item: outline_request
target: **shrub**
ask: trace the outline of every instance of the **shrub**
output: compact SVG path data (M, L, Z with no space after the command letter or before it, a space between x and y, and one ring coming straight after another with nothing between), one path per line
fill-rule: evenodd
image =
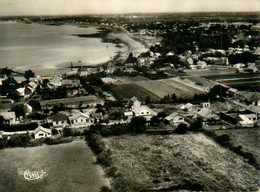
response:
M222 134L224 135L217 136L215 139L215 141L222 145L227 147L231 146L230 141L230 136L226 134Z
M102 186L100 189L100 192L112 192L112 190L108 189L110 188L106 186Z
M187 133L188 129L187 125L183 123L180 123L175 131L176 133L183 134Z
M73 136L74 135L73 131L69 128L64 128L63 131L63 136L66 137Z
M198 119L192 123L191 122L190 129L191 131L196 132L200 131L202 128L203 122L201 118Z
M145 126L146 122L145 118L141 117L134 117L131 120L130 124L129 122L129 131L137 133L141 133L145 131Z

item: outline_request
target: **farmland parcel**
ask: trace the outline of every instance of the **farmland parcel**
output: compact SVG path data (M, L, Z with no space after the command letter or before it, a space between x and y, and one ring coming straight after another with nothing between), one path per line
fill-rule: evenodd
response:
M111 152L112 164L106 171L112 173L114 178L112 183L116 191L164 190L176 190L180 189L193 190L220 191L248 191L257 190L259 186L258 178L259 174L257 170L245 162L241 158L230 151L223 148L202 134L189 134L187 135L149 135L125 136L109 137L105 139L105 143Z

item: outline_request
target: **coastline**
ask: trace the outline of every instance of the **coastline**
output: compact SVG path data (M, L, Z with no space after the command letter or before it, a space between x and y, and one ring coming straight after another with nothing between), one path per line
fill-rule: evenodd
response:
M52 46L47 49L45 45L38 45L34 47L26 45L21 49L18 50L17 46L12 48L3 46L4 51L2 54L9 60L5 63L4 57L1 66L9 66L10 69L17 71L25 71L31 69L36 75L49 76L62 74L67 72L67 67L69 67L71 63L79 62L87 66L98 67L105 66L110 62L114 63L118 61L125 61L131 52L135 57L148 50L144 44L137 40L134 36L124 29L101 25L90 25L82 27L80 24L66 23L59 25L49 25L49 23L31 23L30 25L23 22L6 22L4 23L20 24L33 27L38 30L41 29L38 25L42 25L50 27L50 31L60 30L62 40L57 41L57 46ZM25 50L27 53L30 51L38 52L28 58L28 54L20 61L18 66L18 57L16 60L12 59L11 65L8 64L11 60L8 55L12 55L17 49L18 54L22 54ZM81 43L80 38L84 38L91 42L89 49L86 47L87 42ZM53 39L60 34L55 33L55 36L49 36ZM83 28L89 28L90 30L84 31ZM47 51L42 52L43 48ZM96 42L98 46L94 46ZM66 32L64 35L62 31ZM74 29L69 27L75 27ZM39 34L45 37L45 35ZM46 30L45 26L43 29ZM26 30L28 30L27 26ZM53 52L49 53L53 50Z

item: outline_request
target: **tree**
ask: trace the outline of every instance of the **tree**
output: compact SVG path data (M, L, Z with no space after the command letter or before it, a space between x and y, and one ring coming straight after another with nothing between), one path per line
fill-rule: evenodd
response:
M191 122L190 129L192 131L197 132L201 130L203 125L203 122L201 118L198 118L197 120L192 123Z
M166 113L162 111L163 112L159 112L157 115L157 116L159 119L163 119L168 115Z
M226 134L222 134L224 135L217 136L215 140L217 142L223 146L231 146L230 141L230 136Z
M175 93L171 95L172 102L175 103L178 101L176 94Z
M7 68L6 66L5 68L1 69L1 74L9 76L14 72L12 70Z
M0 115L0 125L2 125L4 121L4 117Z
M28 81L31 77L35 77L35 73L30 70L26 71L25 72L24 76Z
M9 98L17 102L17 100L18 102L21 98L20 94L16 91L14 91L10 93L6 96Z
M57 129L52 129L51 131L53 135L57 135L59 133Z
M20 105L14 105L16 106L12 107L12 111L14 111L17 118L18 117L19 119L20 116L25 117L25 112L24 105L22 104L18 104Z
M152 102L150 96L148 94L145 98L145 104L150 104Z
M112 192L112 190L108 189L110 188L106 186L102 186L100 189L100 192Z
M129 122L129 130L134 132L137 133L141 133L145 131L145 129L146 119L143 117L134 117L131 120L130 124Z
M158 116L153 116L151 119L150 125L151 124L153 126L158 125L160 122L160 118L159 120Z
M177 132L175 133L184 134L188 131L188 129L187 124L181 123L180 123L175 131Z
M134 63L132 64L137 63L137 58L134 57L132 52L131 52L126 60L126 63Z
M40 111L41 109L41 105L39 101L35 100L31 100L27 103L36 111Z

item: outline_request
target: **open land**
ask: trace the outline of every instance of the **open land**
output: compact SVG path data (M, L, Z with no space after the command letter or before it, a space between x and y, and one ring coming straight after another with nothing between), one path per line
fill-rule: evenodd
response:
M190 190L223 191L250 191L259 189L258 175L258 171L253 167L248 164L240 157L230 151L223 148L202 134L190 134L186 135L155 135L119 136L109 137L104 140L107 147L112 153L111 157L113 162L111 167L106 169L108 171L112 169L115 175L112 183L115 187L115 191L134 191L149 190L153 191L174 190ZM192 189L186 186L194 187Z
M230 136L231 142L234 146L242 146L242 147L244 151L252 153L255 157L259 165L260 161L260 150L259 152L260 146L260 130L258 129L231 129L229 130L218 130L214 132L218 135L221 135L226 134Z
M0 191L28 191L37 189L44 191L99 191L100 186L111 184L110 188L114 191L176 191L180 190L203 191L259 191L259 166L260 162L259 147L259 129L253 128L259 126L259 97L254 88L248 94L237 88L259 85L259 32L255 30L259 17L255 20L257 14L246 17L234 14L211 13L202 15L192 14L170 15L172 14L132 16L115 16L43 18L21 18L12 23L20 26L33 27L41 32L43 28L47 31L53 30L49 38L36 39L35 46L27 46L27 54L31 56L31 49L35 50L36 55L29 57L25 66L17 67L9 66L13 69L28 69L44 71L41 67L50 68L51 72L59 68L60 72L59 77L32 78L36 76L31 70L21 74L6 68L1 69L1 96L7 97L3 102L7 102L1 114L8 115L1 119L1 123L9 123L8 128L19 128L23 121L35 121L44 126L40 120L48 120L47 128L40 129L50 132L58 138L68 134L68 127L74 129L75 136L79 127L84 126L88 144L97 156L97 162L103 166L107 176L111 177L111 182L104 178L101 169L93 164L93 155L84 142L22 149L9 149L0 151L0 155L6 157L0 160ZM23 146L21 138L37 141L35 135L14 135L20 133L1 133L1 148ZM28 182L18 173L26 169L47 171L47 176L36 182ZM8 59L12 58L12 52L17 50L3 47L3 54ZM43 54L36 51L37 46L46 44L48 51ZM166 135L160 131L162 127L170 127L173 134ZM226 115L233 126L223 120L220 112ZM23 49L19 49L18 57L24 58ZM67 73L61 74L61 69L69 66ZM101 78L112 79L111 83L102 82ZM232 23L238 19L245 19L244 23ZM9 30L16 33L15 38L20 38L20 33L15 30ZM31 115L24 114L29 108L31 104ZM88 61L88 52L91 48L90 56L96 56ZM157 132L154 136L149 133L151 128ZM27 34L30 43L34 36ZM227 89L234 86L239 90ZM218 43L223 38L223 46ZM24 80L19 81L19 74ZM53 139L54 144L60 140ZM86 46L87 41L93 42ZM44 56L39 60L38 55Z
M22 148L8 149L0 151L1 157L6 157L0 159L1 164L0 171L1 172L0 179L0 191L5 192L17 191L22 192L38 192L43 191L47 192L60 191L94 192L98 192L101 186L105 185L109 185L109 181L104 178L101 168L94 164L93 154L84 141L75 141L68 144L63 144L52 146L43 145L45 146L29 148ZM27 170L32 171L39 171L43 170L46 174L41 180L27 181L19 172Z
M117 84L112 90L114 97L120 100L125 99L130 99L134 96L135 96L141 100L144 101L148 95L151 99L156 100L158 99L161 98L149 90L146 89L142 87L135 83L128 83L124 84Z

